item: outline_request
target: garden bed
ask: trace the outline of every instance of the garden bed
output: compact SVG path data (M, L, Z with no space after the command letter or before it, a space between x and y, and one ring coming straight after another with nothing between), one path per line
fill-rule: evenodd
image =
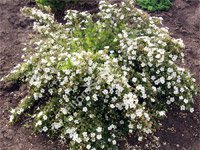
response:
M186 68L189 68L197 80L198 86L200 82L200 30L199 32L200 24L199 22L200 18L200 5L198 0L188 1L175 0L173 7L170 11L154 13L153 15L164 17L164 24L168 26L174 37L183 39L186 46L185 55L186 53ZM9 73L10 70L22 60L20 58L22 54L21 50L23 47L22 43L29 39L28 34L32 33L31 26L31 21L21 16L19 9L24 6L33 5L29 2L20 0L11 1L5 0L0 3L0 78ZM0 149L32 149L36 150L51 149L65 149L65 147L55 142L50 141L48 138L42 135L33 135L30 129L26 129L21 125L24 123L18 123L17 125L13 126L8 125L9 111L10 107L16 106L20 99L26 95L26 88L15 85L0 84L1 91L0 92L0 114L1 118L0 123ZM180 112L179 110L174 110L170 111L168 119L163 121L163 126L157 134L161 139L162 146L161 149L199 149L200 145L199 135L200 133L200 99L198 95L195 100L195 112L192 114ZM75 8L78 9L85 10L82 8ZM130 138L130 143L133 141Z

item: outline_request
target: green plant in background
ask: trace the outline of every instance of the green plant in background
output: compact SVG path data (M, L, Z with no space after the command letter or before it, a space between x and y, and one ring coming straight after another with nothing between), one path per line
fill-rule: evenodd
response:
M17 66L11 73L4 77L5 82L14 81L20 83L24 83L28 86L29 92L27 96L19 104L16 108L11 110L10 122L15 123L22 115L26 115L32 119L29 122L36 131L45 133L50 136L57 137L64 141L70 141L69 145L72 150L81 150L118 149L117 141L125 138L130 135L134 135L140 141L144 140L153 134L159 125L159 120L165 117L167 113L171 108L175 107L193 112L193 97L197 92L194 78L187 70L178 66L176 62L184 59L180 50L184 48L183 40L172 38L166 27L161 27L161 18L153 17L134 7L132 0L127 0L118 4L111 4L107 1L101 0L99 6L99 13L93 14L71 10L67 10L65 18L66 22L61 24L56 21L53 16L35 8L25 8L21 10L28 16L36 20L32 28L38 33L31 41L24 50L23 63Z
M136 2L140 7L149 11L153 11L164 10L168 10L171 6L172 4L170 0L136 0Z
M36 0L36 2L38 5L43 7L44 6L50 6L50 8L54 11L59 11L64 10L65 5L70 2L76 2L79 0Z

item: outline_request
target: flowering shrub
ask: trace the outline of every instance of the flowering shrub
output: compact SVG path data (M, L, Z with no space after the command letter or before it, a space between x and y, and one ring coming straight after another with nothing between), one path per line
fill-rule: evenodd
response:
M28 113L28 110L32 109L32 124L35 130L40 132L44 132L51 136L58 137L63 141L70 140L70 149L117 149L117 140L125 138L129 135L134 135L141 141L153 133L158 125L158 120L164 117L167 111L172 107L178 107L182 110L189 110L193 112L191 105L193 102L193 97L196 92L195 79L183 68L177 66L176 61L183 59L183 55L180 51L184 46L182 40L172 38L166 28L160 27L161 23L161 18L151 17L139 9L135 8L131 0L128 0L119 4L111 4L105 0L101 0L99 4L99 13L95 14L90 14L87 12L80 12L73 10L68 10L65 17L66 23L62 24L56 22L52 16L34 8L23 8L22 11L28 16L37 20L34 24L33 29L39 33L27 46L24 50L25 55L23 56L24 62L16 67L11 73L4 78L5 81L15 81L19 83L26 83L29 89L29 93L12 112L10 119L13 123L17 121L21 115Z

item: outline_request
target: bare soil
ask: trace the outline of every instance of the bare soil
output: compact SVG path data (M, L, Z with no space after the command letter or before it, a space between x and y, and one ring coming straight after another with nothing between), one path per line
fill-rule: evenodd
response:
M154 15L163 17L164 21L164 25L166 25L173 34L172 36L178 38L182 38L186 46L185 52L185 67L193 73L198 85L200 90L200 30L200 0L175 0L172 8L168 12L158 13ZM160 148L163 150L200 150L200 92L195 99L195 103L194 105L195 111L193 114L186 112L181 112L178 110L173 110L169 112L167 119L163 121L163 126L158 133L161 139L163 146Z
M9 108L16 106L20 99L26 95L26 90L25 86L19 87L16 85L10 85L0 82L0 150L58 150L67 149L67 147L63 146L58 142L52 141L46 136L40 134L34 135L30 129L23 127L23 121L14 126L8 125L9 115ZM0 0L0 78L9 73L12 68L22 61L21 59L23 43L29 40L29 36L32 32L31 26L32 22L21 15L19 11L21 7L35 5L29 0ZM183 39L186 46L185 55L186 53L185 62L185 67L189 69L194 75L197 81L197 84L200 85L200 0L174 0L174 4L170 11L153 13L152 15L160 16L164 18L164 23L170 30L173 34L174 37ZM162 150L200 150L200 94L195 99L195 111L193 114L186 112L181 112L178 110L171 110L168 115L167 119L162 121L163 126L161 128L157 133L160 138L162 145L159 149ZM70 8L74 8L82 10L88 9L95 11L96 4L95 7L90 6L70 6Z

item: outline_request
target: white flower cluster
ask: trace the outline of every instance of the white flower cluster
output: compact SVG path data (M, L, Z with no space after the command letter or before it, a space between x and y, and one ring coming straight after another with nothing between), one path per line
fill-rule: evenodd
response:
M25 49L24 63L15 68L16 69L4 78L9 81L12 80L27 82L30 89L29 96L22 100L18 107L12 110L10 121L13 122L17 121L18 117L29 109L34 107L33 121L35 129L41 132L45 132L52 136L59 136L62 140L71 139L70 146L73 149L89 149L93 150L102 149L117 149L117 140L127 137L130 134L137 136L139 141L143 140L147 136L153 133L157 125L157 120L165 116L169 108L176 106L183 110L195 111L191 107L196 90L195 81L185 69L177 66L176 61L184 58L179 49L184 48L183 42L179 39L175 39L170 36L167 28L159 27L162 18L151 17L134 6L131 0L127 0L119 4L111 4L105 0L101 0L99 4L100 13L90 15L88 12L80 12L72 10L67 11L65 16L66 24L61 24L57 23L52 16L34 8L24 8L23 11L28 16L35 19L34 29L40 34L40 38L35 37Z

